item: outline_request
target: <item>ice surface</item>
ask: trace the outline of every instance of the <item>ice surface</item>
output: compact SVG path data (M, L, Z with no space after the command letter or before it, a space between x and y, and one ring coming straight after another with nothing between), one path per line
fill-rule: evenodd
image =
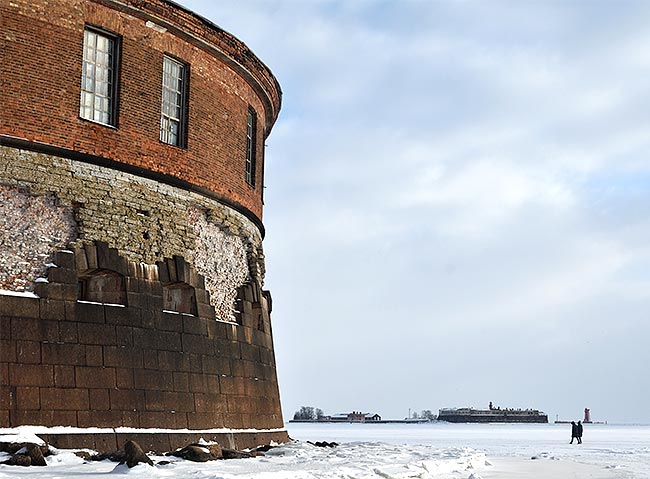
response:
M47 458L48 468L23 468L0 465L0 479L47 478L106 479L112 477L199 479L411 479L490 479L502 477L524 477L531 479L558 477L613 479L650 479L650 426L586 426L583 445L568 445L570 433L564 425L494 425L426 424L393 425L347 424L291 424L288 429L291 436L299 441L271 449L265 457L196 463L168 457L152 457L154 462L171 461L169 465L139 465L131 470L107 461L86 463L69 451L58 451L57 455ZM322 448L307 444L307 441L337 441L341 446L333 448ZM501 476L500 468L506 462L510 474ZM28 439L29 430L21 430L21 439ZM555 476L541 475L545 471L552 471Z

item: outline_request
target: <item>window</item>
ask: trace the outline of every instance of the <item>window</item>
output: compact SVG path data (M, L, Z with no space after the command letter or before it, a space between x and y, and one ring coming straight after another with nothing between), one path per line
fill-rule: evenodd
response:
M117 89L119 45L119 37L86 27L84 34L82 73L80 105L80 117L89 120L103 124L113 126L117 126Z
M194 288L188 284L179 282L163 285L163 304L164 310L188 314L196 316L198 315L197 310L196 297Z
M100 269L87 272L79 277L78 292L78 300L101 303L127 305L126 284L124 276L114 271Z
M163 58L162 101L161 113L160 136L161 141L168 144L182 147L186 147L187 102L187 91L188 65L167 56Z
M248 184L254 187L255 183L256 155L256 136L257 120L255 111L249 106L247 123L246 146L246 172L245 177Z

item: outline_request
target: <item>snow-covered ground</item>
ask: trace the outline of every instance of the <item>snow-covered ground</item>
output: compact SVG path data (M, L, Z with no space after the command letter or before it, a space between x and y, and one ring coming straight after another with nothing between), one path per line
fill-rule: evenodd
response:
M290 437L307 440L374 441L391 444L411 445L418 448L428 446L436 450L469 450L484 453L491 465L479 473L485 476L499 469L501 462L511 465L514 460L530 463L552 461L563 464L568 468L570 464L582 464L593 465L599 471L612 478L622 477L640 479L650 479L650 425L585 425L582 445L570 444L570 425L557 424L463 424L433 423L432 424L392 425L363 425L345 424L339 425L289 424ZM567 474L563 477L575 477Z
M131 470L111 462L85 463L67 450L47 459L49 466L27 468L0 466L0 479L18 478L80 478L97 479L125 475L141 478L215 479L245 478L264 479L296 478L300 479L363 478L479 479L524 477L533 479L556 478L650 479L650 426L586 425L583 445L569 445L569 430L567 425L463 425L441 424L386 425L356 424L289 424L290 436L300 441L271 450L265 457L202 463L175 460L171 464L153 467L140 465ZM334 448L320 448L307 444L308 440L337 441L341 446ZM154 457L157 462L170 458Z

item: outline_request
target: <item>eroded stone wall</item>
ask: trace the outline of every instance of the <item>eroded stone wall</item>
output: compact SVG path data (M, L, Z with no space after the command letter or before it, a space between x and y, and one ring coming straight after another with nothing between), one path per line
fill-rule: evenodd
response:
M0 146L0 186L14 200L3 202L8 222L20 216L16 209L27 203L18 197L31 198L33 211L26 211L22 224L31 240L26 242L29 251L35 250L40 238L51 248L75 241L81 242L104 241L129 260L148 264L181 255L205 277L206 289L210 294L210 303L215 306L217 319L234 321L233 304L237 288L252 280L262 285L265 271L261 237L258 229L245 216L226 206L203 196L126 173L63 158ZM12 284L10 279L18 262L11 258L12 268L4 267L3 285L8 289L31 288L30 282L39 277L47 261L36 261L34 267L23 273L18 284ZM16 241L7 237L9 249ZM78 236L72 235L75 222Z
M220 227L208 221L204 213L196 209L190 209L188 212L190 220L197 238L197 242L194 257L194 264L198 272L204 276L206 289L210 294L210 302L215 308L216 316L227 320L234 321L234 304L237 294L237 289L249 279L248 268L245 245L241 238L224 232Z
M0 185L0 289L21 292L34 290L34 280L44 276L47 268L46 264L52 261L53 253L76 239L76 227L73 217L72 208L59 206L52 196L37 196L28 194L18 188Z

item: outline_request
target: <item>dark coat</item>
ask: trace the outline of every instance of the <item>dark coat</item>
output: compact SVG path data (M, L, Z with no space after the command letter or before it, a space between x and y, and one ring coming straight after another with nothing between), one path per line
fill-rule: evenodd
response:
M577 432L576 436L578 437L582 437L583 433L583 425L579 422L576 427L577 428Z
M578 425L574 422L572 420L572 428L571 433L572 437L578 437Z

